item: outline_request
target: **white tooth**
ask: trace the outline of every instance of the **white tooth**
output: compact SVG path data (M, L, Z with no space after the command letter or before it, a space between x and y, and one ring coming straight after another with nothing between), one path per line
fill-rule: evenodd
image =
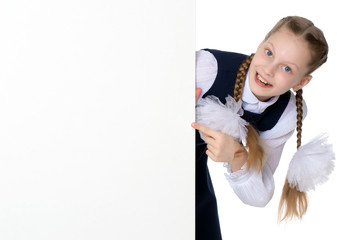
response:
M260 75L258 74L257 76L259 81L260 80L262 83L267 84L268 84L268 82L262 79Z

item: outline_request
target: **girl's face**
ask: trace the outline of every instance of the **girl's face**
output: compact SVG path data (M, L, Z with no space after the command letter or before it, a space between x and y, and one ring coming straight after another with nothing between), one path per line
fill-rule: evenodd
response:
M274 96L280 95L286 92L292 88L295 92L303 87L313 78L307 74L308 70L308 65L311 59L311 54L306 42L285 28L283 28L272 34L268 39L263 41L259 46L250 66L249 73L250 88L254 95L261 101L265 101Z

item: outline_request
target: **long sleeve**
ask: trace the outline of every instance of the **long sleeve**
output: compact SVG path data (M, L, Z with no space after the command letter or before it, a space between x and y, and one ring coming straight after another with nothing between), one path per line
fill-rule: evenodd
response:
M252 169L248 171L243 169L235 172L231 172L231 166L225 162L224 166L227 168L227 172L225 175L230 185L235 193L239 198L243 202L248 205L259 207L265 207L272 198L274 192L275 186L273 175L276 169L280 159L282 152L284 146L287 139L291 136L292 132L289 133L289 134L280 138L272 142L268 140L267 142L267 147L263 147L266 153L265 163L259 174L256 170ZM268 144L271 144L275 142L284 142L276 146L269 146Z
M244 170L241 170L234 173L226 174L226 178L228 179L230 185L233 189L235 193L243 203L253 206L258 207L264 207L271 199L273 195L274 191L274 181L272 173L268 164L265 164L262 169L260 173L258 173L253 169L249 170L249 172L244 173Z

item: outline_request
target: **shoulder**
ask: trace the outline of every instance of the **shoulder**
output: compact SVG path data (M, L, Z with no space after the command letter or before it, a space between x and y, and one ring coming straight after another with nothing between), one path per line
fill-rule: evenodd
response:
M203 50L198 50L200 51L196 51L196 66L199 68L208 68L210 67L217 68L217 61L213 54L211 52Z
M219 68L224 69L232 69L235 67L236 71L242 61L246 59L247 55L240 53L228 51L219 50L215 49L204 49L204 50L209 52L217 59Z
M260 134L263 139L267 139L278 138L284 136L288 136L290 137L289 133L290 133L296 129L297 121L297 112L296 101L294 93L290 90L290 98L286 108L285 109L276 125L271 129L260 133ZM306 117L307 113L307 107L305 102L303 99L303 119Z

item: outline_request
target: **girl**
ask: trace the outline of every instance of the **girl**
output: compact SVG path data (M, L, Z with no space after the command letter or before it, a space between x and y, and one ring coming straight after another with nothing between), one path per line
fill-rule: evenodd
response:
M301 17L294 16L284 18L277 23L260 44L255 54L247 56L241 54L208 49L197 51L196 79L197 87L196 94L199 99L197 109L197 123L193 123L192 127L198 130L196 134L196 239L221 239L215 195L207 166L207 156L217 162L223 162L228 172L226 177L237 196L246 204L259 207L265 206L272 198L274 191L274 182L273 175L278 165L285 142L290 138L296 127L297 131L297 148L301 146L301 131L302 121L306 114L306 106L302 98L302 88L306 86L312 78L311 73L327 61L328 46L325 38L321 30L314 26L313 22ZM327 163L325 173L320 180L315 178L318 173L314 173L309 185L295 177L304 174L299 172L293 179L289 179L290 171L284 187L282 198L280 202L279 213L285 210L284 218L301 217L307 209L306 191L314 187L314 185L324 180L331 171L333 166ZM235 125L244 121L246 137L234 137L232 133L240 131L229 130L228 124L237 117ZM322 154L332 161L333 157L330 145L324 144L325 138L321 138L311 143L310 150L314 142L319 144L316 149L322 148ZM225 116L232 111L235 115L229 119ZM206 108L210 104L218 106L214 108ZM221 113L213 109L221 109ZM295 91L296 97L290 90ZM227 96L232 95L233 100Z

